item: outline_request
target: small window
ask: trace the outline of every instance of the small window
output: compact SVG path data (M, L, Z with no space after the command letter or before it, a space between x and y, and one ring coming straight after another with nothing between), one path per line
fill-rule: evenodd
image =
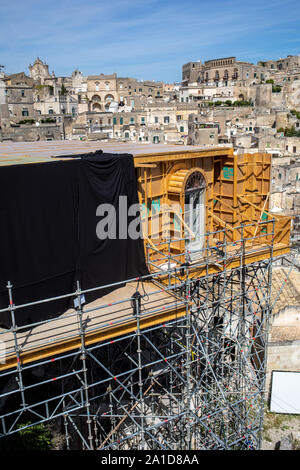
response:
M141 117L141 123L145 123L145 117Z
M296 153L296 146L293 146L293 153Z
M156 115L154 119L156 124L157 123L159 122L159 121L157 116Z
M49 109L48 113L52 115L53 113L53 109Z
M164 119L164 123L168 124L170 121L170 120L169 116L165 116Z
M115 116L113 119L113 124L116 125L117 124L117 120Z
M134 117L131 117L130 119L130 123L133 124L134 124L135 120L134 121Z
M29 113L27 108L23 108L22 112L22 116L26 116L24 117L29 116Z
M180 132L183 133L184 131L184 127L182 126L180 126Z
M25 95L25 90L22 89L21 92L21 96L24 97Z
M123 125L123 117L120 117L120 125Z

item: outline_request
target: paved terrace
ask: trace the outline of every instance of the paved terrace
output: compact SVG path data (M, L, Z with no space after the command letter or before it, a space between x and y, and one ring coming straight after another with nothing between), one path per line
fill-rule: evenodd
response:
M167 154L205 152L210 152L216 150L226 149L227 153L230 147L226 146L216 147L173 145L142 143L132 143L92 141L68 140L63 141L48 141L26 142L4 142L0 143L0 166L31 163L38 163L50 161L54 161L53 157L62 157L72 155L78 155L95 151L100 150L107 153L128 153L134 156L143 156Z

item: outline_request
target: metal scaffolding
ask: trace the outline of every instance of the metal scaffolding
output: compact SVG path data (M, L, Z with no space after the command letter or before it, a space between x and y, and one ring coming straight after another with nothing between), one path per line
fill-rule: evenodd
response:
M15 316L16 309L24 307L14 305L12 284L8 282L9 307L12 317L11 337L13 341L9 352L17 357L15 366L0 369L0 437L4 438L27 427L60 419L65 432L66 448L74 448L74 432L84 449L164 449L168 450L223 449L260 449L265 398L265 372L271 300L271 284L274 232L274 221L260 222L269 229L261 230L251 238L244 238L244 226L238 227L239 239L227 238L227 228L212 234L220 240L217 246L210 246L211 233L205 235L206 242L200 254L191 261L191 253L177 254L172 253L169 242L165 242L167 252L152 243L147 249L157 252L156 265L148 259L152 274L128 282L135 282L135 294L114 303L118 315L112 319L103 312L102 324L89 328L85 314L92 315L99 307L92 308L83 304L82 295L89 291L82 291L78 282L76 292L66 295L77 300L75 315L80 346L56 355L36 357L35 362L23 361L24 345L20 346L17 335L23 328L16 325ZM87 341L96 328L106 330L117 326L119 331L101 341ZM268 249L268 256L251 262L247 261L247 253L256 251L260 239L264 239L264 249ZM45 322L50 331L55 318ZM146 287L150 280L155 289L150 292ZM126 326L133 321L134 327L126 331ZM236 262L233 268L228 267L233 258Z

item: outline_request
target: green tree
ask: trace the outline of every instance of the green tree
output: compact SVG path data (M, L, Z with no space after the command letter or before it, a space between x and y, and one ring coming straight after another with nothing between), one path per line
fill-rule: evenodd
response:
M233 106L241 107L244 106L251 106L254 104L250 101L246 100L238 100L233 103Z
M18 432L20 443L20 450L49 450L51 446L51 434L48 428L44 424L40 424L32 426L30 422L24 424L19 426L19 428L23 428L25 426L30 426L24 429L22 429Z
M273 93L277 93L281 92L281 86L277 85L273 85L272 87L272 91Z
M290 113L290 114L294 115L297 119L300 119L300 112L299 112L295 110L291 110Z
M47 450L51 450L51 433L48 427L43 424L33 425L30 421L21 424L16 427L20 430L18 432L4 438L0 440L0 451L16 451L32 450L36 451L40 450L43 451ZM26 426L30 426L25 429L22 429Z
M61 89L61 95L65 95L67 92L67 90L65 86L63 85L65 84L62 84Z

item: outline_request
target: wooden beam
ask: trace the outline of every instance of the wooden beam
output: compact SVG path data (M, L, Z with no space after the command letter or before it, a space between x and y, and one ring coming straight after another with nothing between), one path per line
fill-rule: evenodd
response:
M265 209L267 202L269 198L269 193L270 195L269 191L267 197L265 200L264 205L261 211L259 219L254 233L254 237L255 239L258 230L259 224L259 223L261 220L263 213L266 212Z
M224 227L232 231L233 232L234 232L234 228L233 228L227 224L221 219L214 214L214 213L209 210L208 209L208 213Z
M138 162L133 165L137 168L157 168L157 165L156 164L144 163L138 163Z
M250 205L256 209L260 211L261 211L261 207L257 206L257 205L245 199L244 197L238 196L239 199L243 202ZM264 212L270 216L272 218L273 218L278 221L279 219L272 214L267 211L268 210L264 210Z
M196 150L190 151L192 150L171 151L167 153L147 154L140 154L134 156L134 164L149 163L162 162L184 160L194 158L200 158L213 157L218 155L223 156L228 156L232 149L228 148L215 148L211 150L201 150L203 151Z

